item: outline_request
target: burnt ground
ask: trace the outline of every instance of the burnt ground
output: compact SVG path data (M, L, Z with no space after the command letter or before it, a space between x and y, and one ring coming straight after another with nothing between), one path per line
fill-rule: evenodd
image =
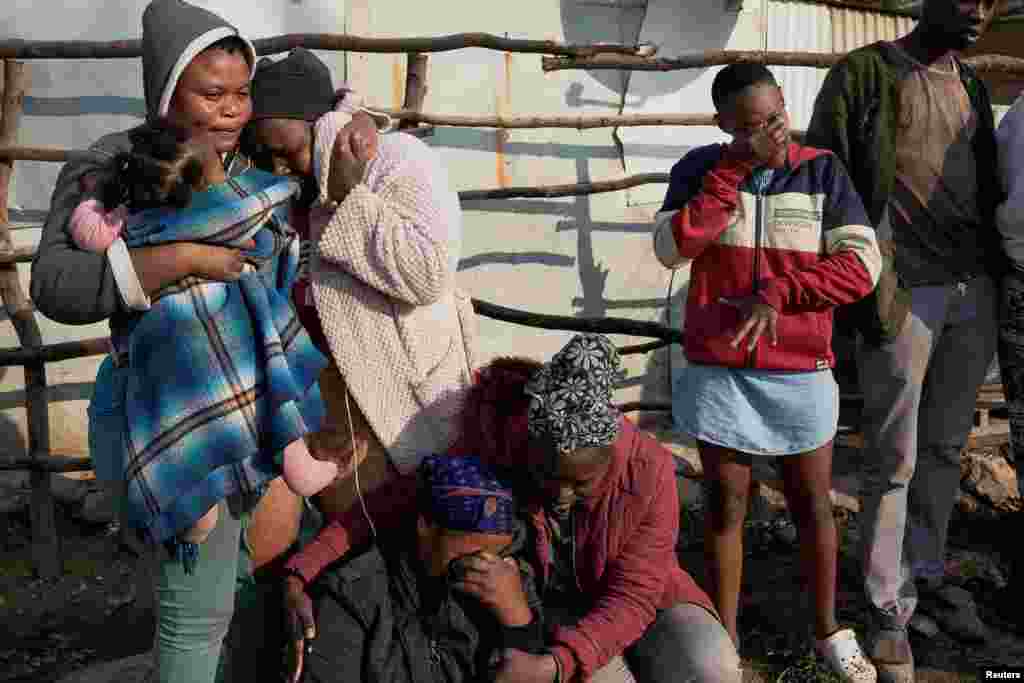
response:
M76 669L145 652L150 647L154 625L143 560L119 548L117 536L104 527L77 522L69 509L59 506L58 521L63 541L64 575L56 580L42 581L31 578L28 508L0 515L0 683L50 683ZM807 606L791 534L777 524L761 522L749 526L741 621L747 681L810 681L830 678L812 661ZM1003 633L982 646L960 644L942 635L914 640L919 671L918 682L971 680L983 665L1024 666L1024 639ZM840 620L864 633L865 615L854 556L855 529L849 513L836 509L843 533L839 590ZM996 526L956 522L951 534L951 548L970 549L997 559L999 544L1007 542L1006 530ZM976 595L982 616L991 624L999 624L993 613L995 586L979 578L968 578L965 583ZM702 581L703 565L699 538L688 534L689 542L680 549L684 565ZM683 528L698 529L701 523L689 512Z

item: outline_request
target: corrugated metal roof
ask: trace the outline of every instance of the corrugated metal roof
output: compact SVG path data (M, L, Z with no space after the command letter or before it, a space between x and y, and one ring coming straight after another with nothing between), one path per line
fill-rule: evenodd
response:
M795 2L805 4L813 4L844 9L856 9L866 11L871 11L886 15L901 15L910 16L913 12L910 10L897 8L879 0L780 0L778 1Z
M820 52L846 52L880 40L893 40L910 31L915 21L910 17L839 6L835 3L826 4L780 0L770 0L768 4L767 49ZM783 89L794 129L803 129L808 125L813 110L814 102L826 75L826 70L801 67L771 67Z
M767 50L822 52L833 52L832 20L829 6L772 0L768 3ZM826 74L826 70L803 67L771 67L784 92L793 129L804 129L809 123L815 99Z
M893 0L890 4L891 8L898 11L907 11L915 13L919 12L924 0ZM1006 0L1006 8L1001 17L1012 17L1024 15L1024 0Z
M886 15L871 11L833 7L829 9L831 14L832 50L838 52L847 52L879 40L893 40L909 32L914 27L914 20L909 17Z

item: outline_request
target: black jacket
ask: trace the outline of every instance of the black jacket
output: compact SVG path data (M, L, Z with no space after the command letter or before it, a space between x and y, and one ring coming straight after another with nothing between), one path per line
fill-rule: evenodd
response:
M318 633L304 664L306 683L347 683L360 681L382 683L469 683L491 679L492 668L488 665L492 655L507 647L533 652L543 651L544 639L540 605L532 574L523 562L523 583L535 618L530 625L518 628L501 627L492 614L473 599L447 588L446 579L430 579L416 569L415 540L412 534L399 536L394 543L375 546L358 555L330 566L311 587ZM509 552L514 554L525 547L525 534L521 533Z
M805 144L833 151L848 168L873 225L878 226L895 183L895 137L898 127L899 82L894 67L893 48L883 41L852 51L831 69L816 99L813 115L804 140ZM1005 270L1007 265L994 219L996 206L1004 199L998 171L994 121L988 92L984 84L968 64L957 59L963 85L978 116L978 126L973 143L977 170L978 200L988 254L989 272L997 279ZM836 325L848 333L853 330L861 332L867 342L877 346L899 334L910 305L910 295L895 269L895 243L879 239L883 260L883 270L876 290L869 296L836 312Z

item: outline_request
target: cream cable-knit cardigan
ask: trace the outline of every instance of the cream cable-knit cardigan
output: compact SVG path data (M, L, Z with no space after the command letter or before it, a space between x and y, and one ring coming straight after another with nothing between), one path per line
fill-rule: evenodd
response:
M377 155L368 165L364 179L340 204L334 205L326 223L314 221L312 235L316 245L311 256L311 287L315 304L334 360L354 399L397 468L403 473L411 472L425 455L446 450L455 439L458 416L474 370L475 316L469 297L457 289L455 279L461 244L461 211L457 194L450 188L448 176L435 151L413 136L398 132L381 135ZM350 116L332 111L316 123L315 167L324 205L334 138Z

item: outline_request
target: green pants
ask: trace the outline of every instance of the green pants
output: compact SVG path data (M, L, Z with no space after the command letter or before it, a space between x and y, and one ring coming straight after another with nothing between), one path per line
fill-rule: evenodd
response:
M258 581L252 576L250 555L244 541L244 528L256 501L237 502L232 498L231 504L220 502L217 526L202 545L194 572L186 576L180 561L169 556L163 547L153 550L153 577L157 628L154 650L159 683L228 683L233 681L274 680L273 673L282 664L282 649L285 643L280 580L273 578ZM111 488L113 496L123 496L123 438L128 426L125 411L126 370L114 368L109 356L100 366L89 408L89 444L98 479ZM300 546L316 534L322 520L313 508L306 504L300 529Z
M241 507L221 502L217 526L201 548L194 574L185 575L181 562L171 557L162 546L152 551L154 595L157 625L154 651L159 683L214 683L224 639L232 618L240 559ZM90 454L95 464L97 476L117 499L123 495L124 483L123 439L128 427L125 404L127 369L115 368L109 356L100 366L88 412Z
M203 544L193 574L186 575L180 561L172 557L162 548L155 550L154 585L157 629L154 650L159 683L214 683L224 638L227 634L233 615L240 554L241 514L222 502L219 506L219 518L215 529Z
M249 516L247 511L240 514L221 502L217 527L203 545L193 574L185 575L180 562L169 557L163 549L158 552L154 574L157 627L155 651L159 683L249 683L254 680L278 680L277 672L282 672L283 649L287 641L282 582L275 576L254 578L244 532ZM319 515L311 506L305 506L298 544L302 544L316 534L321 522Z

